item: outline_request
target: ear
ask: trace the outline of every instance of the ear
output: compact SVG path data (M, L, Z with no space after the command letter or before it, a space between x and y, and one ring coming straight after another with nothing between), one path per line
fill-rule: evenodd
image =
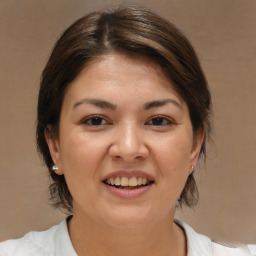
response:
M47 126L47 127L44 132L44 134L52 159L54 163L58 168L59 169L54 172L59 175L63 175L63 170L61 166L60 149L59 139L57 137L52 126Z
M195 168L196 168L197 164L201 149L202 144L204 140L204 134L203 129L199 129L194 136L192 148L190 158L190 164L189 173L190 175Z

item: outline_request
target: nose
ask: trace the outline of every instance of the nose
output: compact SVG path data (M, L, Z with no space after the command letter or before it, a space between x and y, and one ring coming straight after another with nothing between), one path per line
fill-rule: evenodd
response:
M123 127L118 129L115 134L113 138L113 142L109 150L109 152L110 156L114 159L121 159L126 162L132 162L138 160L142 160L147 158L149 153L148 149L145 143L145 137L138 127L134 125L123 125Z

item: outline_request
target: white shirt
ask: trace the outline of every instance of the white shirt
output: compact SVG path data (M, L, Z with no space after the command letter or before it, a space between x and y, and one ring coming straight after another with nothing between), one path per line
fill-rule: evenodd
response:
M36 232L31 232L25 235L23 238L10 240L0 243L0 256L77 256L70 239L67 226L67 221L65 220L58 225L53 227L46 231ZM182 221L176 220L175 222L185 230L187 240L188 256L249 256L251 255L256 256L256 245L252 245L241 247L230 247L214 241L207 237L197 233L188 225Z

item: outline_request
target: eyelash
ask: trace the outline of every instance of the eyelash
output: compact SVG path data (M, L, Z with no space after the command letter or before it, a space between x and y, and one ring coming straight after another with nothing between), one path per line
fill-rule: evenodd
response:
M111 123L107 121L106 118L102 117L104 116L97 115L94 115L90 116L86 118L83 121L82 119L82 124L84 124L90 126L100 126L109 124ZM98 119L98 121L105 121L105 123L104 124L100 123L101 124L93 124L88 122L90 121L91 123L93 119Z
M84 124L90 126L101 126L111 124L110 122L106 120L106 118L100 115L93 115L88 117L83 120L82 119L82 124ZM151 125L159 127L164 126L168 126L174 124L174 122L168 118L164 116L158 115L160 116L154 116L148 121L147 121L145 125ZM166 122L163 124L153 124L154 121L159 121ZM94 121L99 122L98 124L93 124L92 121L94 118ZM102 124L103 120L105 122Z
M151 125L160 127L161 126L165 126L174 124L174 122L168 118L164 116L158 115L160 116L155 116L150 119L151 120L147 122L146 125ZM163 121L165 121L165 124L154 124L156 125L152 124L148 124L151 122L155 120L156 122L157 118L159 122L159 118L160 119Z

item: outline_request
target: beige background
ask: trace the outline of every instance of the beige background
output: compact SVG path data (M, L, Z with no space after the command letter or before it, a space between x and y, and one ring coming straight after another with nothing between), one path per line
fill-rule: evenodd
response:
M215 114L215 134L206 166L198 172L201 200L195 211L185 211L185 214L179 213L179 218L187 221L198 231L218 239L256 243L256 130L256 105L256 0L250 0L142 0L136 2L126 1L122 3L139 3L147 6L164 16L181 28L190 39L198 52L212 91ZM48 179L44 168L36 152L34 133L35 133L35 120L36 104L40 75L55 41L62 31L76 19L94 9L123 1L84 0L33 0L0 0L0 7L0 123L0 240L19 237L31 230L43 230L61 221L65 216L49 207L47 197Z

